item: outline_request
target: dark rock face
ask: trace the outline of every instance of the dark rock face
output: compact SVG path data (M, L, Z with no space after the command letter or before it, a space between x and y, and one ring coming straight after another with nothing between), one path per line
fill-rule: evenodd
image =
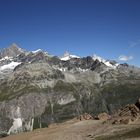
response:
M6 69L0 72L0 131L5 131L9 133L17 133L23 131L29 131L33 129L33 128L46 127L51 123L56 122L61 122L66 120L80 115L86 112L94 116L100 113L105 112L111 114L118 110L122 106L133 102L139 97L140 89L140 69L132 66L120 65L118 67L112 68L106 65L102 62L98 60L95 60L90 56L82 58L72 58L68 61L64 61L60 60L58 56L50 56L42 51L36 53L28 52L25 53L14 46L4 52L4 56L8 55L14 57L11 59L2 59L0 62L0 68L5 65L9 64L14 61L14 62L18 62L22 63L11 69ZM114 66L117 62L111 61L109 62ZM135 106L139 106L138 104Z
M136 107L139 108L140 111L140 97L135 104Z

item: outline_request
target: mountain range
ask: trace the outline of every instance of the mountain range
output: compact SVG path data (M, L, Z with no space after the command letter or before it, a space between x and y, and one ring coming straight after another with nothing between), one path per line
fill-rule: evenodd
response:
M111 60L106 60L96 55L84 57L80 57L75 55L72 55L67 52L61 57L52 55L39 49L35 51L30 51L30 52L20 48L14 43L10 47L2 49L0 52L0 122L0 131L3 131L9 134L14 133L25 131L31 131L36 128L45 127L52 123L57 123L62 122L75 117L86 112L92 114L96 115L103 112L107 112L108 114L112 114L116 112L120 107L133 102L139 98L140 94L140 68L126 64L120 64L115 61Z

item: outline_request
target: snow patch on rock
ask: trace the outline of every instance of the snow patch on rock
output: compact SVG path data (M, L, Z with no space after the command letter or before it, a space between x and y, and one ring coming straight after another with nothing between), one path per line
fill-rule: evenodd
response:
M18 133L22 131L22 121L20 107L15 108L17 109L14 108L10 111L12 111L12 117L14 117L13 120L13 124L10 129L9 128L8 135L10 135L12 133Z
M12 61L13 59L13 57L11 57L5 56L4 58L0 59L0 63L2 61L8 60Z
M21 64L21 62L16 62L12 61L11 63L4 65L0 67L0 71L6 70L9 69L13 69L17 66Z
M92 58L94 61L97 60L98 60L98 61L103 63L110 68L115 69L116 69L116 68L119 64L118 63L114 64L111 64L110 61L108 61L104 59L99 56L98 57L95 53Z
M65 72L67 69L68 68L58 68L58 70Z
M90 70L88 69L84 69L78 68L78 71L82 72L86 72Z
M18 133L22 131L22 119L20 118L14 118L13 120L13 124L11 128L9 129L8 134L14 133Z
M75 101L75 97L74 99L73 95L67 94L69 95L64 96L61 98L60 99L59 101L58 99L58 104L60 105L64 105L72 102Z

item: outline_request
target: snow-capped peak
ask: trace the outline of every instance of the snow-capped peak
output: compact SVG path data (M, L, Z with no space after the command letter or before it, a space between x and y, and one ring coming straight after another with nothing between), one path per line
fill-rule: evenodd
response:
M42 52L42 50L41 49L37 49L37 50L31 52L34 53Z
M81 58L79 56L68 54L70 53L66 51L62 57L60 57L61 60L66 61L71 59L72 58Z
M105 60L99 56L98 57L95 53L92 58L94 61L97 60L100 62L105 62L107 60Z
M105 65L111 68L115 69L119 64L117 63L113 64L109 61L104 59L99 56L98 57L95 53L92 58L94 61L97 60L100 62L104 63Z

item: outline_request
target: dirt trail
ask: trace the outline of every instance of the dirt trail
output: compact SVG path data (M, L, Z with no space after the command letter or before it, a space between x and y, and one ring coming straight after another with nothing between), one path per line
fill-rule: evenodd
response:
M38 129L32 132L22 133L23 134L12 135L8 137L2 138L2 140L94 140L95 136L104 135L109 134L110 135L117 132L126 130L130 129L130 126L126 125L118 125L104 124L100 121L94 120L88 120L80 121L76 120L72 120L61 124L55 124L49 127L50 128ZM131 125L131 128L136 127L136 125Z

